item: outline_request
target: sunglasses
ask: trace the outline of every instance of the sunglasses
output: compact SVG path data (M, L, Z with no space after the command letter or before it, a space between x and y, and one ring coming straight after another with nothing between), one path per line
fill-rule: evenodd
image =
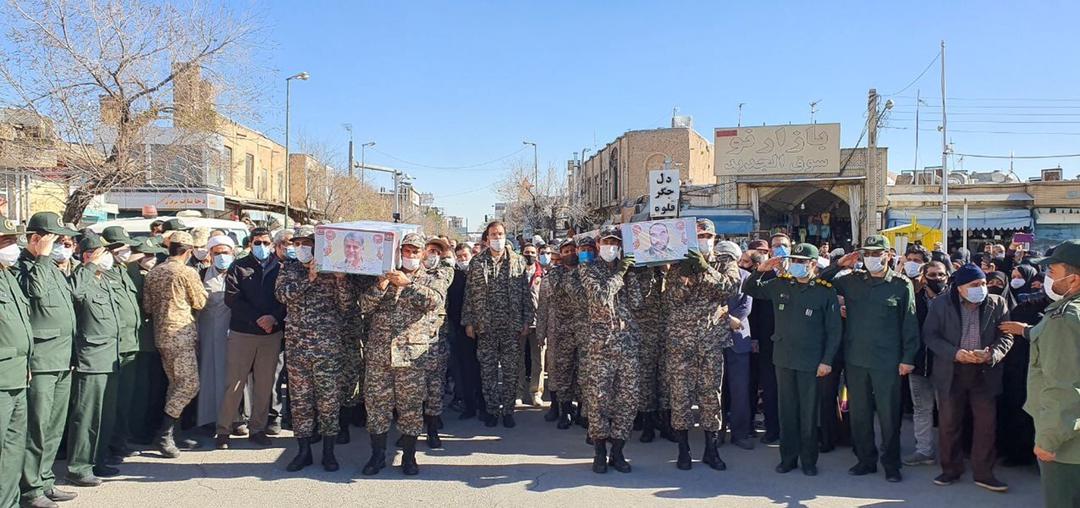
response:
M272 242L268 241L256 241L252 242L252 245L263 246L268 246L272 245Z

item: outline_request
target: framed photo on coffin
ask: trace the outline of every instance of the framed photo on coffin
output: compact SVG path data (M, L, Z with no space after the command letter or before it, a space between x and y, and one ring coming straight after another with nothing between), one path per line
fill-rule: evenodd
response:
M628 223L622 224L623 249L625 253L634 255L637 266L655 266L683 260L691 249L696 250L696 219L691 217L678 218Z
M381 275L397 267L399 263L398 248L402 239L407 233L419 230L420 226L370 221L360 221L351 223L330 224L317 226L315 234L315 259L318 271L368 275Z

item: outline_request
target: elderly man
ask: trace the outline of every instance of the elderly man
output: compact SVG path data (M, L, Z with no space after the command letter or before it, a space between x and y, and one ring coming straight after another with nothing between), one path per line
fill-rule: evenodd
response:
M147 273L144 284L145 297L143 307L154 318L155 344L161 355L164 370L168 379L168 386L164 411L165 417L154 445L164 458L179 458L179 450L176 445L174 436L182 411L199 392L199 378L196 349L198 337L195 312L203 308L207 300L207 295L196 271L188 265L193 251L191 235L185 231L175 230L169 236L168 259Z
M235 243L230 237L221 234L209 238L205 246L206 254L204 265L199 268L200 278L208 296L206 305L199 314L198 329L199 334L200 384L203 388L197 400L197 425L202 426L216 422L227 385L227 338L231 316L231 310L225 301L227 271L234 260ZM233 404L234 410L238 404ZM250 399L246 401L250 406Z
M731 442L740 448L748 450L755 446L751 438L752 426L750 382L750 365L751 343L748 317L754 300L739 289L732 292L726 304L728 311L726 320L722 319L714 325L717 334L730 334L730 346L723 350L725 392L727 399L726 408L730 415ZM718 270L726 263L736 263L742 258L742 252L738 245L729 241L721 241L716 246L713 267ZM749 275L748 271L739 269L739 286Z
M353 270L360 269L364 262L363 256L364 240L362 233L351 232L346 234L343 240L343 245L345 258L344 261L345 268Z
M20 287L13 268L20 256L17 236L23 233L13 222L0 215L0 347L7 353L0 357L0 472L0 506L17 506L19 502L19 481L27 446L27 404L26 387L31 376L30 359L34 343L30 316L30 304Z

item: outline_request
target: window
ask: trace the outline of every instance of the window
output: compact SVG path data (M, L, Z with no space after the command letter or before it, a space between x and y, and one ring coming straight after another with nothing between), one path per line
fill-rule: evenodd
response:
M255 183L255 177L254 156L251 154L246 154L245 163L245 187L249 190L253 190Z
M231 188L233 185L233 151L231 147L225 145L223 158L224 160L224 185Z

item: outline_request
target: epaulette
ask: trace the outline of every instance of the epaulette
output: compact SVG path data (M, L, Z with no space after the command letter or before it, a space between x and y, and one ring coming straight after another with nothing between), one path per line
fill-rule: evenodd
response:
M777 276L780 278L792 280L794 277L788 273L784 273Z
M831 283L825 280L820 278L817 278L813 280L816 284L829 288L833 287Z

